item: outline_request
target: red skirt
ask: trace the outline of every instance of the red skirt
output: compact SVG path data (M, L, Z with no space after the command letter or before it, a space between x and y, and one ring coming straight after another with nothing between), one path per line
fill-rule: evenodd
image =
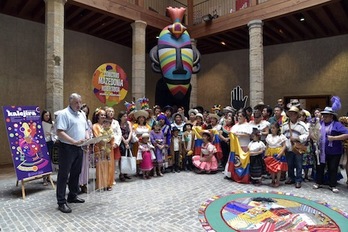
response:
M286 162L282 162L274 157L267 157L264 159L265 165L266 163L266 168L267 172L272 173L276 173L280 171L286 171L288 170L288 166Z
M120 160L121 156L120 150L119 146L116 148L114 148L114 159L116 160Z

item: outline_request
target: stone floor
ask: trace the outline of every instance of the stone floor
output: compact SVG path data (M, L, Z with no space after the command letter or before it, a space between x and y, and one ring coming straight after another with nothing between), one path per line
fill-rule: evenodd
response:
M162 177L158 177L147 180L135 178L125 183L118 182L111 191L94 192L80 195L87 201L83 204L69 204L73 211L69 214L64 214L57 210L55 192L51 186L43 186L42 180L37 180L26 183L26 199L22 200L21 188L16 186L16 177L12 167L0 167L0 231L113 231L138 231L155 232L159 231L186 232L204 231L198 219L198 210L201 204L214 195L219 195L238 190L245 191L255 190L260 191L281 191L316 200L323 200L334 206L338 207L348 213L348 189L345 184L346 178L340 181L340 193L336 194L327 189L312 190L312 182L305 182L300 190L291 186L283 185L276 189L269 187L270 180L265 180L264 185L257 187L252 185L240 184L224 179L221 173L206 175L201 175L190 172L172 173L167 173ZM56 175L52 174L53 179L56 180Z

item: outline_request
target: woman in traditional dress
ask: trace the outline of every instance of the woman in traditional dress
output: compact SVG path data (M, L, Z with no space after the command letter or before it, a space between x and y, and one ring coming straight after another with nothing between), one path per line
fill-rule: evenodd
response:
M211 143L212 137L211 133L207 130L203 130L205 131L202 131L202 139L203 143L201 147L201 154L199 155L192 156L193 164L197 169L196 173L201 173L206 172L204 173L209 173L217 171L218 168L218 164L217 160L215 156L216 150L215 146Z
M243 110L239 110L237 114L237 116L238 122L232 127L231 132L237 136L241 147L244 152L247 152L248 148L248 145L250 141L250 136L252 132L252 128L248 122L246 116L246 112Z
M98 108L95 113L93 119L93 133L94 137L98 137L105 136L105 138L94 146L94 151L96 166L96 189L102 189L106 190L111 191L114 180L114 176L115 168L113 146L114 140L113 131L111 127L111 121L106 119L106 114L105 110Z

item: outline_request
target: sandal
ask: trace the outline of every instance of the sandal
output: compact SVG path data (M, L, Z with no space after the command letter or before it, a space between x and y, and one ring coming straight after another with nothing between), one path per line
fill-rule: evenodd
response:
M313 187L313 189L318 189L323 187L319 184L314 184Z
M339 189L338 189L335 187L330 187L331 191L334 193L339 193Z

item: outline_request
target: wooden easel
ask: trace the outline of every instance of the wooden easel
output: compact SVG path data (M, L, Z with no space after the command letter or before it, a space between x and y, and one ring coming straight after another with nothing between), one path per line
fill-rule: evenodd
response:
M44 174L31 177L22 179L21 181L22 195L23 200L25 200L25 185L24 185L25 183L33 180L42 179L44 177L48 177L49 180L54 190L55 190L55 186L51 177L51 171L50 173L46 173ZM16 188L18 186L19 180L17 180L16 184Z

